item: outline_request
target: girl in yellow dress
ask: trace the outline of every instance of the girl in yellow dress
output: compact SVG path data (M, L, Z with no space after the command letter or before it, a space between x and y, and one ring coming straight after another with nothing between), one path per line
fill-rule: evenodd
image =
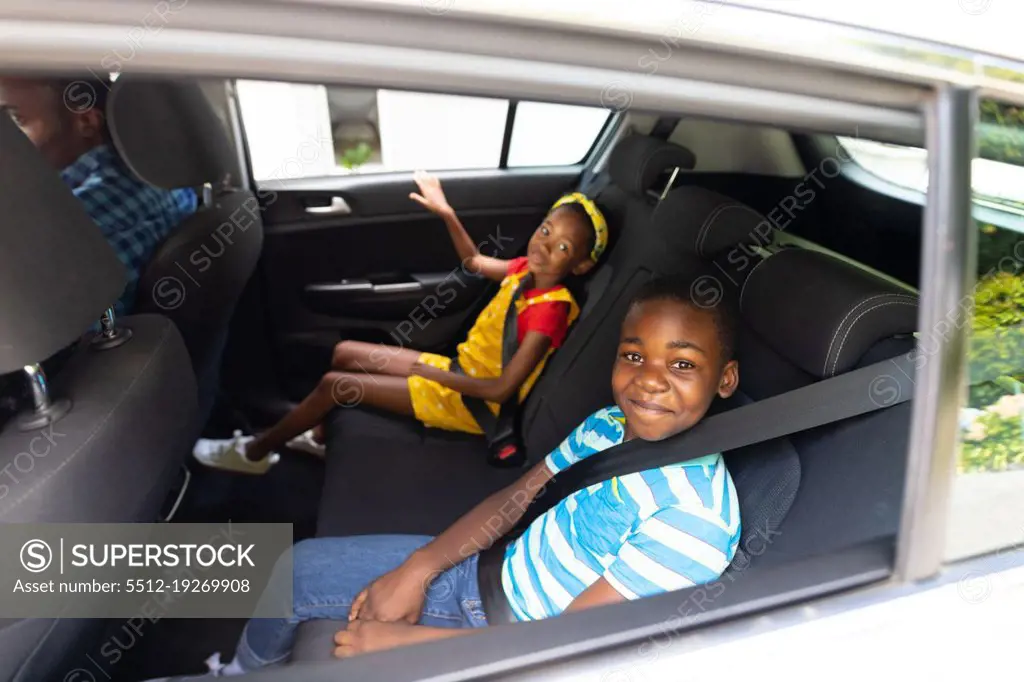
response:
M450 206L437 178L419 171L414 177L420 191L409 197L443 219L465 270L501 282L500 288L457 349L458 373L451 371L452 358L399 347L351 341L340 342L334 349L331 370L324 375L316 389L280 422L258 437L237 435L232 440L200 440L193 451L197 459L208 466L249 473L263 473L280 458L274 451L283 446L323 455L322 437L313 430L335 406L363 403L395 413L412 416L426 426L481 435L483 431L463 402L463 395L483 400L495 415L501 404L517 394L520 402L526 398L551 354L560 346L580 310L563 281L569 274L582 275L594 267L607 245L608 231L604 216L591 200L579 192L560 197L531 237L525 257L506 260L481 254ZM515 301L518 347L509 361L502 366L504 319Z

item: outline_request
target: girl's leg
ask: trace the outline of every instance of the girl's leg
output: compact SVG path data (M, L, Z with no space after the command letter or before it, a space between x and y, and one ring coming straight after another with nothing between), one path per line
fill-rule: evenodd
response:
M337 406L348 407L365 404L403 415L414 416L407 379L403 377L345 372L328 372L321 380L316 389L293 410L270 429L246 445L245 458L259 462L294 437L319 424L329 412Z
M354 341L343 341L336 344L332 356L331 368L335 370L368 374L408 377L412 366L421 355L421 351L394 346Z
M235 660L243 671L249 671L286 660L291 652L296 628L302 622L313 619L329 619L347 622L348 614L354 599L364 587L380 576L400 566L410 554L431 540L427 536L379 535L335 538L317 538L301 542L279 560L270 585L285 579L290 564L293 575L293 614L291 618L254 618L247 623L236 650ZM280 595L264 593L261 599L261 608L276 601Z
M412 366L421 355L420 351L393 346L355 341L343 341L336 344L332 356L331 368L334 370L406 377L410 375ZM326 440L325 430L322 422L312 428L312 440L322 446Z

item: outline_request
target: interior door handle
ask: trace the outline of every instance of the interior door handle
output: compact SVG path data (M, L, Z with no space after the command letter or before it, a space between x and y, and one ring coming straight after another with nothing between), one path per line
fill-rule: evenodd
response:
M325 206L309 206L305 207L305 213L320 216L329 215L347 215L352 213L351 208L345 200L345 199L339 196L333 196L329 205Z
M423 289L422 285L418 282L399 282L374 285L371 290L375 293L406 293L419 291Z

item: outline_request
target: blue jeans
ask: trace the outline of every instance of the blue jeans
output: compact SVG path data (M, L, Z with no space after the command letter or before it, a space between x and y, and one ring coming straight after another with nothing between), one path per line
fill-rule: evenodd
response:
M316 619L340 620L339 629L346 623L353 599L373 580L401 565L408 556L431 540L429 536L387 535L309 539L296 544L293 549L293 617L288 619L253 618L246 624L236 651L236 657L242 668L248 671L287 660L293 647L295 632L301 622ZM487 621L482 606L477 577L477 556L475 555L439 575L428 587L420 624L438 627L462 628L487 626Z

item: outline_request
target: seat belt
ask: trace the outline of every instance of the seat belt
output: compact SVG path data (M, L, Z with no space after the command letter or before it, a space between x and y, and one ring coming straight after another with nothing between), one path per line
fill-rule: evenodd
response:
M666 142L679 123L681 119L680 117L663 117L658 119L648 135L649 136Z
M584 174L579 184L578 191L591 199L596 201L596 197L610 184L610 175L606 170L596 174L590 166L584 172Z
M493 414L483 399L462 395L462 401L484 433L488 446L488 461L491 465L502 468L522 467L526 460L525 450L519 437L519 393L518 388L500 407L497 417ZM516 302L533 283L533 277L529 274L522 278L513 293L504 319L502 341L502 369L506 368L518 349L518 318ZM450 371L465 375L456 357L452 360Z
M914 366L908 353L724 412L707 417L687 432L656 442L650 442L637 439L614 446L580 461L554 476L530 505L514 528L479 555L479 583L484 607L489 623L516 622L502 588L501 573L506 546L521 535L538 517L575 492L610 479L690 460L712 454L723 453L888 408L912 398Z

